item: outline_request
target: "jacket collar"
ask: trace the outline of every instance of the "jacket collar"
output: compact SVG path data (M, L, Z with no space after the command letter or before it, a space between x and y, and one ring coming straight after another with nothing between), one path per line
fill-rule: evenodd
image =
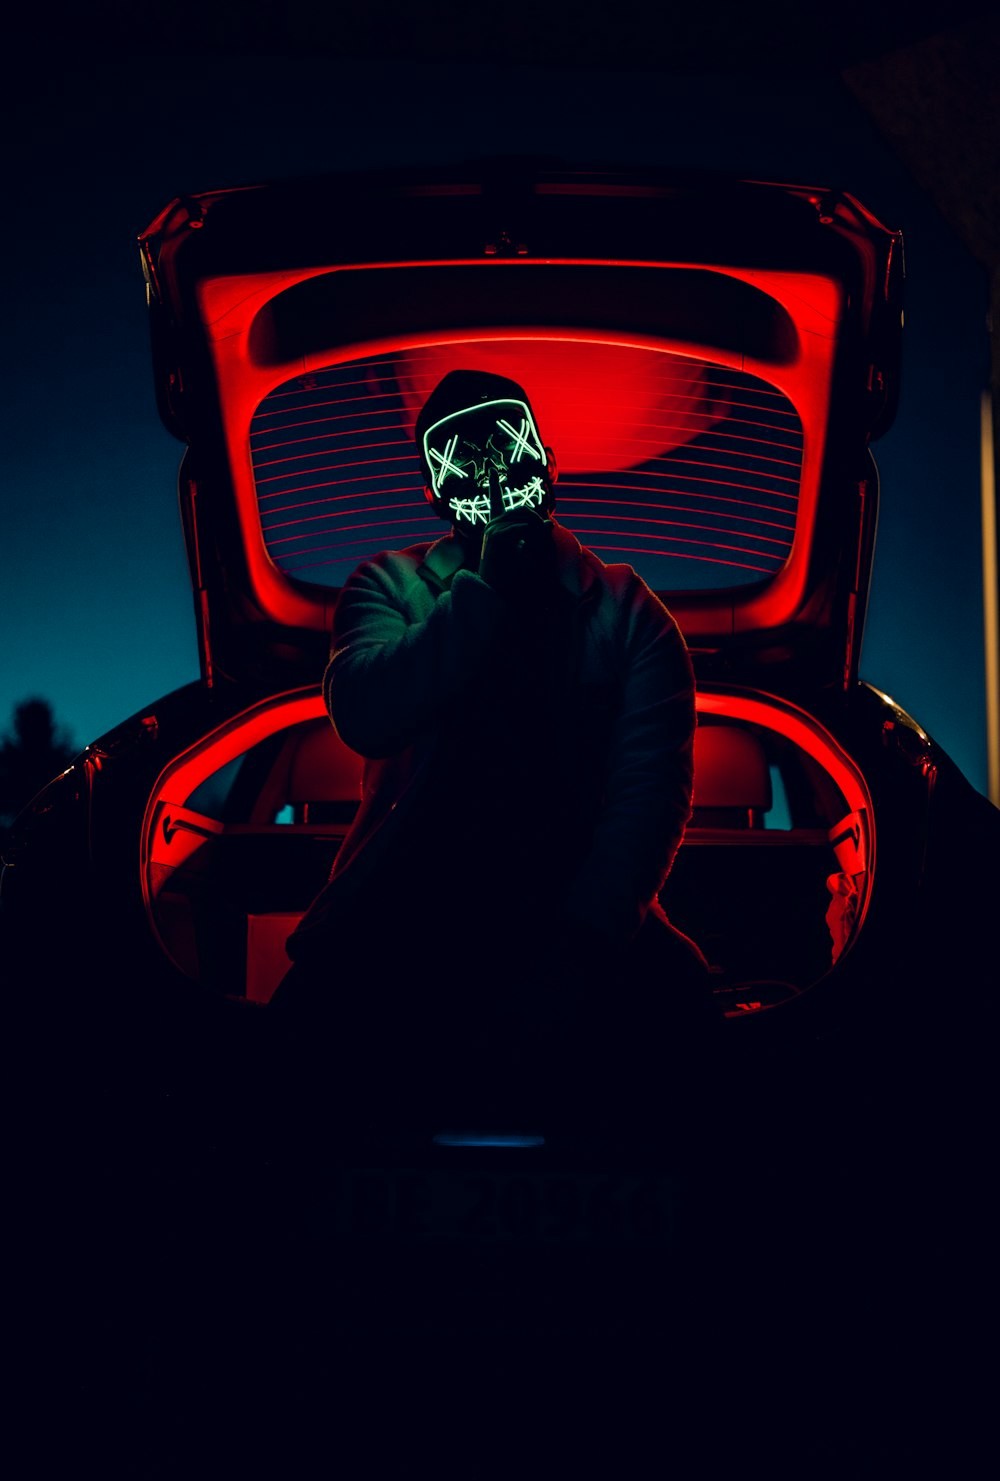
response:
M557 566L561 584L579 599L586 596L597 578L595 570L579 541L557 521L553 519ZM422 559L422 567L431 573L445 590L450 584L451 579L463 565L464 551L458 538L449 533L430 546Z

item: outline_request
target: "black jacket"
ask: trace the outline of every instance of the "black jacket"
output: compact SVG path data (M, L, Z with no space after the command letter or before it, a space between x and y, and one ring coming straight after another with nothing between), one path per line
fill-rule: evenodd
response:
M629 566L604 564L558 524L554 525L559 586L555 603L527 630L506 602L463 563L463 548L454 536L366 561L351 575L338 601L324 691L329 712L343 742L366 758L361 806L327 884L290 940L288 950L295 958L329 929L349 924L361 901L382 889L402 850L408 859L430 856L456 889L468 882L478 826L484 857L504 809L517 808L513 829L526 868L543 856L549 881L548 905L567 927L581 926L617 947L632 941L665 882L690 814L695 713L693 672L683 639L669 612ZM510 774L528 789L522 807L508 784ZM461 852L448 852L450 828L464 840ZM563 842L553 867L551 846L557 833Z

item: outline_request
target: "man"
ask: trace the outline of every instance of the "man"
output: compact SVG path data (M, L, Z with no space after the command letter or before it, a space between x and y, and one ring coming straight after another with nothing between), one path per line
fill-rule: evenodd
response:
M604 1082L610 1099L650 1050L662 1055L710 1016L706 963L697 948L670 925L656 900L682 837L691 806L695 682L683 638L666 609L629 566L606 566L552 518L557 470L522 387L492 374L455 370L436 387L417 418L416 439L430 505L452 528L436 543L383 554L357 568L339 596L323 693L341 739L366 758L361 806L327 884L287 944L294 965L272 1001L275 1014L300 1032L299 1046L338 1043L344 1051L337 1074L410 1097L442 1088L457 1101L490 1085L500 1104L511 1078L556 1082L578 1096Z

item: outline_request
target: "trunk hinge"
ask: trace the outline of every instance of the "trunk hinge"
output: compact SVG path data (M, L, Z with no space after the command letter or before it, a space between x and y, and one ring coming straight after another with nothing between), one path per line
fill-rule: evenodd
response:
M212 654L209 602L203 576L197 503L198 492L195 479L186 476L190 514L191 539L190 548L196 598L196 617L202 661L203 679L208 690L214 688L214 666Z
M855 563L847 603L845 658L842 680L844 693L849 692L856 678L857 660L857 639L856 628L858 599L861 588L865 551L865 528L866 504L868 488L867 480L861 479L857 485L856 535Z

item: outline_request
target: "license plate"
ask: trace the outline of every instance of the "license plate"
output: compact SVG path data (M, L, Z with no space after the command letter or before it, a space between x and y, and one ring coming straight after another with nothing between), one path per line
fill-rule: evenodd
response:
M466 1243L577 1244L668 1246L678 1243L680 1185L666 1174L640 1174L479 1172L432 1168L415 1170L347 1170L337 1175L320 1200L318 1233L323 1237L362 1241L456 1241Z

